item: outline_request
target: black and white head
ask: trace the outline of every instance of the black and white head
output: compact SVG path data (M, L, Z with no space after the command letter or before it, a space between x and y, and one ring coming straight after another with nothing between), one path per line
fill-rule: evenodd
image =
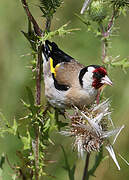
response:
M97 90L98 89L99 89L104 85L108 85L112 86L112 82L109 78L107 74L107 72L105 68L101 66L97 65L91 65L89 66L88 66L84 68L80 71L79 78L80 83L81 85L84 89L88 89L92 87Z

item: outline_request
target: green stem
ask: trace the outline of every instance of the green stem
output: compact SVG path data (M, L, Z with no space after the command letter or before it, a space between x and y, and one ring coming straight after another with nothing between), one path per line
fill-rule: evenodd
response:
M89 163L90 153L87 152L87 154L85 164L83 175L83 176L82 180L88 180L89 179L88 170Z
M47 19L46 17L46 22L45 31L50 32L51 20L51 18L49 16Z

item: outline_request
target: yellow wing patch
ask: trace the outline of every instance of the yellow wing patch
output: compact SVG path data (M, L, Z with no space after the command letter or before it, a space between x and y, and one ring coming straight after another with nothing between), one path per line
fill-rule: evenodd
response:
M60 66L60 64L57 64L55 68L53 66L53 60L50 56L50 67L51 73L53 73L56 78L56 70L54 70Z

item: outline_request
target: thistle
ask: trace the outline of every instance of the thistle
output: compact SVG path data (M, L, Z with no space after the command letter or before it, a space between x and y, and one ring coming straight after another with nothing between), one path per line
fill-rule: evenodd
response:
M124 127L124 125L120 126L122 127L115 128L111 118L110 106L110 102L107 98L107 100L98 105L94 104L89 108L84 107L82 111L81 111L76 107L74 108L74 112L73 116L69 115L68 116L71 121L70 128L69 126L67 131L62 131L61 134L74 137L74 147L76 147L78 151L79 155L83 156L84 152L86 152L90 153L93 151L97 151L98 153L101 149L102 145L104 145L104 146L109 153L116 165L119 171L120 167L116 158L116 156L113 149L113 146L119 134ZM114 137L112 142L111 143L110 137L112 136Z

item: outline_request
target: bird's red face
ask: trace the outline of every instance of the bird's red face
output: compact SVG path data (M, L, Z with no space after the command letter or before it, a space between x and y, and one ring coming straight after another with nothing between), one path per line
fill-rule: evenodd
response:
M93 72L93 81L92 85L95 89L99 89L100 88L104 85L108 85L112 86L112 81L108 78L106 69L104 67L100 66L98 66L98 68L97 66Z

